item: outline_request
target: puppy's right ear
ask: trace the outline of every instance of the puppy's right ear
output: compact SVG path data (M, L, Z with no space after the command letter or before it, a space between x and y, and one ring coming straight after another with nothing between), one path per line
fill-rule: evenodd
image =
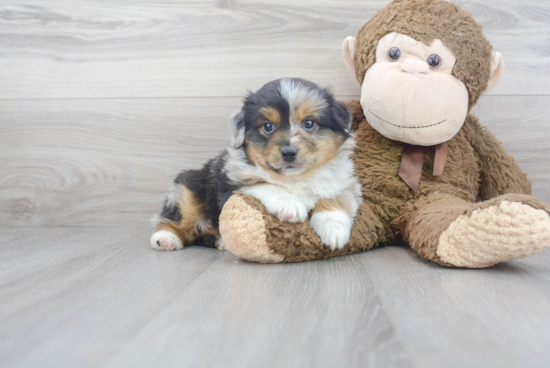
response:
M244 144L245 134L244 113L241 109L241 111L235 113L231 118L229 124L232 138L231 142L231 146L235 148L241 147Z
M353 121L353 116L352 116L350 108L344 104L335 100L332 107L332 113L333 117L339 125L343 127L346 133L350 133Z

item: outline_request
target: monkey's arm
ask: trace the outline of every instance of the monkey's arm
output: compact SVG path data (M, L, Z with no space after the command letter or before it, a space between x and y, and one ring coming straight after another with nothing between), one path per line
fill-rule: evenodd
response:
M495 138L493 134L479 124L478 118L472 115L468 115L465 124L472 145L478 157L480 166L481 183L480 194L482 200L487 200L505 194L513 193L522 194L531 194L531 184L526 175L518 165L513 157L506 152L500 141Z

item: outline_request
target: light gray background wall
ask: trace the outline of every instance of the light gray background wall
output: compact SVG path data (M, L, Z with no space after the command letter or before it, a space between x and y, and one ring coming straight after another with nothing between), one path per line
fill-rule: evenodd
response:
M159 209L164 195L177 171L199 166L228 143L227 119L239 106L246 89L255 89L270 80L281 77L302 77L323 85L332 85L339 99L347 100L359 97L359 85L341 62L340 45L345 36L356 34L361 25L390 1L355 0L345 1L171 1L107 0L74 1L2 0L0 4L0 225L75 225L92 226L145 224ZM550 9L547 1L486 0L466 1L454 1L484 25L486 35L505 59L506 69L501 83L479 102L474 111L514 156L533 182L535 195L550 203Z

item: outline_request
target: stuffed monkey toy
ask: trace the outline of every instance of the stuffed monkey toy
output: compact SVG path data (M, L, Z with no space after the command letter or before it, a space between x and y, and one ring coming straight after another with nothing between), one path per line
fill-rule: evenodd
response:
M220 217L220 232L229 251L246 260L268 263L305 261L359 252L383 245L406 243L422 257L445 266L479 268L535 254L550 245L550 209L540 200L531 196L531 185L526 176L496 138L469 112L481 96L495 86L503 73L504 63L500 53L492 53L492 47L482 33L482 28L470 14L443 0L395 0L380 11L358 31L357 38L349 37L343 43L344 62L355 74L362 87L360 101L350 102L357 145L354 155L356 173L362 185L363 202L359 210L347 245L334 251L323 245L307 220L302 223L286 223L269 214L255 198L237 192L226 202Z

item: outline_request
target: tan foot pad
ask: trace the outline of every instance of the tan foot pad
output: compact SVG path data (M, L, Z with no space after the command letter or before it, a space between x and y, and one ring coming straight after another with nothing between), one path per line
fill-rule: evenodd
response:
M491 266L501 262L529 256L538 252L550 246L550 216L546 212L518 202L503 201L500 204L483 209L472 211L471 216L463 215L456 219L440 236L437 254L443 261L459 267L478 268Z
M285 257L275 253L268 247L266 239L266 225L262 214L257 210L248 205L243 198L237 195L232 195L224 206L220 218L220 230L226 249L241 258L251 261L265 263L274 263L281 262Z

